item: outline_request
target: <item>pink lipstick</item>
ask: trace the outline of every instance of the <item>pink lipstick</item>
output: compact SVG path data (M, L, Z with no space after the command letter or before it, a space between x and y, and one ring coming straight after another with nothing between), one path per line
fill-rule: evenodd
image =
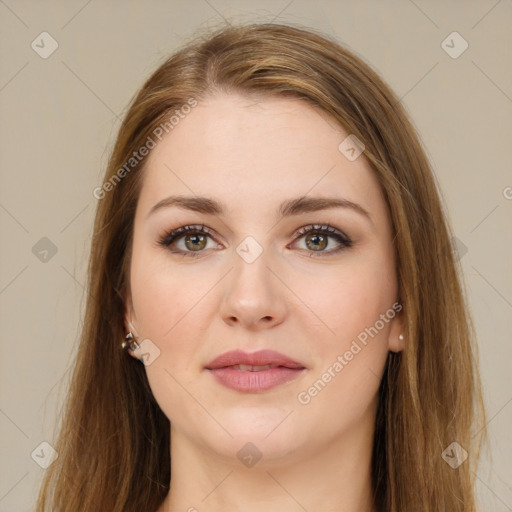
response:
M241 350L233 350L219 356L205 366L218 382L227 387L241 392L252 393L260 393L295 379L306 370L304 365L278 352L271 350L262 350L252 353L248 353Z

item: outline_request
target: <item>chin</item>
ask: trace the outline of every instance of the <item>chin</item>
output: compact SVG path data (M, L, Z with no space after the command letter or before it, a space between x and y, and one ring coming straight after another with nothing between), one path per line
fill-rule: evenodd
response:
M239 459L245 452L258 454L259 451L262 456L262 460L280 459L297 450L304 441L303 437L307 437L305 427L297 428L296 420L290 412L284 412L280 409L242 408L238 407L228 411L223 415L216 416L220 422L233 437L231 438L222 431L217 429L219 433L215 435L215 439L210 439L211 447L225 456L232 457L234 453Z

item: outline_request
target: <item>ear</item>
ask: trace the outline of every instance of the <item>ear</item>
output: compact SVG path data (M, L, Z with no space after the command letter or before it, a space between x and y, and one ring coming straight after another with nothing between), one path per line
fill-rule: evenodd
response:
M404 315L402 310L391 320L391 326L388 339L388 347L390 351L395 352L399 352L405 349L405 342L406 344L404 325ZM401 335L404 339L399 339Z

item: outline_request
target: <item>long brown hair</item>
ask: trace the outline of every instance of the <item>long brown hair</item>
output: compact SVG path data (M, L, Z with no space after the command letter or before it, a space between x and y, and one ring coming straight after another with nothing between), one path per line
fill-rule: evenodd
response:
M153 398L143 365L123 352L125 299L127 294L134 215L146 159L126 165L163 123L170 130L168 117L192 100L198 101L217 91L266 94L300 98L329 114L348 133L353 134L365 144L364 154L373 169L388 203L394 230L399 296L404 310L406 347L402 353L389 353L387 367L380 388L372 464L376 509L397 512L475 512L474 475L485 430L485 415L477 363L477 347L460 268L452 248L452 233L433 173L418 136L398 98L369 66L335 41L312 30L289 25L257 24L224 27L190 42L165 61L146 82L133 100L122 124L106 170L96 214L88 273L86 313L75 368L55 448L60 456L46 471L38 501L38 511L69 512L86 511L135 512L156 510L168 492L170 479L169 422ZM470 454L467 460L454 469L441 453L454 441Z

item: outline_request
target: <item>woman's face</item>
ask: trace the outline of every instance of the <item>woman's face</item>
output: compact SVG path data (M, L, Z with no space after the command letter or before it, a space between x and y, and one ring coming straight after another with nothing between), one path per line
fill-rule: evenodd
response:
M319 452L322 448L347 445L363 437L370 443L377 402L377 393L389 350L401 351L400 332L392 227L384 196L364 156L332 119L298 99L269 98L259 99L224 93L197 104L150 152L136 212L126 318L128 331L132 325L146 355L145 368L154 397L170 421L174 441L183 441L229 460L253 449L263 454L262 461L280 457L296 460ZM274 350L297 363L298 369L272 367L284 363L273 357L252 363L271 364L271 368L234 367L214 370L209 363L223 353L238 349L249 354L262 350ZM171 240L168 233L184 226L193 227ZM324 207L333 199L346 206ZM243 362L235 358L220 366ZM180 196L181 202L169 200Z

